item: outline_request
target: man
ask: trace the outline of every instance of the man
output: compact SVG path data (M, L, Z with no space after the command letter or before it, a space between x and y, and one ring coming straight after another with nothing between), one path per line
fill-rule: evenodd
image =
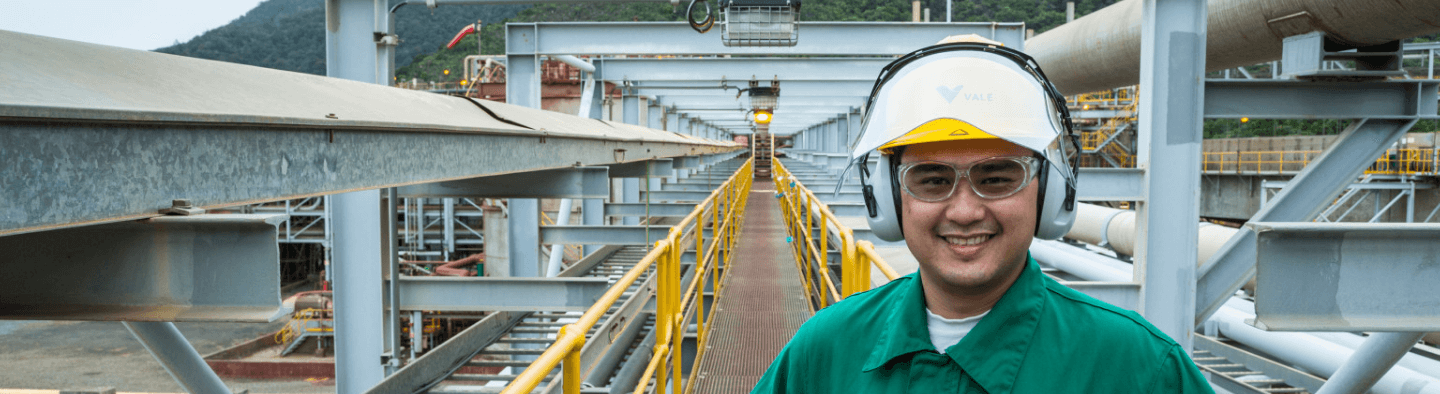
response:
M919 263L919 271L821 310L799 330L754 389L755 393L898 393L903 392L1000 393L1212 393L1210 386L1182 348L1137 314L1097 300L1061 285L1043 274L1027 251L1033 237L1055 239L1067 232L1074 219L1075 143L1064 101L1028 56L995 43L941 43L902 57L884 69L872 94L862 135L853 156L862 165L877 148L880 155L873 182L861 171L871 228L881 238L904 241Z

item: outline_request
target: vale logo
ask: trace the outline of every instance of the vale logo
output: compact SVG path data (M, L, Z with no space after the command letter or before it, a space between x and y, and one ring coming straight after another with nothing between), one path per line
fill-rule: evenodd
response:
M937 92L951 104L957 97L961 97L966 101L994 101L994 93L966 93L962 95L961 92L965 86L961 85L956 85L952 87L942 86L936 86Z

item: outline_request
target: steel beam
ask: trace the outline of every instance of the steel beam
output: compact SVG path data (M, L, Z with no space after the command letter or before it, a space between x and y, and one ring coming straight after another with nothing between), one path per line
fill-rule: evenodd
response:
M411 361L395 373L387 377L366 392L374 394L405 393L420 392L435 380L447 375L454 369L475 356L476 351L491 344L504 335L529 313L525 313L500 311L489 315L464 330L455 336L427 352L419 358Z
M0 71L13 78L0 95L0 154L9 164L0 168L0 236L59 228L154 217L176 199L189 199L196 207L213 208L540 169L615 163L615 150L628 151L625 161L721 152L740 147L629 127L621 128L564 114L335 79L0 31ZM373 32L367 27L360 45L370 46L371 58L359 66L374 70ZM87 72L95 64L105 64L110 76Z
M1129 168L1080 168L1077 196L1078 201L1143 201L1144 170Z
M1436 97L1440 81L1430 80L1394 80L1374 82L1322 82L1279 80L1207 80L1205 84L1204 101L1205 117L1235 119L1247 117L1253 119L1345 119L1368 118L1402 118L1411 117L1438 118Z
M622 225L618 226L572 226L540 226L540 233L544 243L559 244L616 245L649 245L668 236L669 226Z
M401 187L398 191L402 197L460 197L467 198L476 197L499 198L603 198L608 196L608 168L601 166L596 167L578 167L546 170L490 176Z
M788 81L873 81L883 67L894 60L890 58L851 58L829 57L785 58L764 57L756 58L609 58L602 60L606 67L601 78L607 81L620 82L632 80L667 81L748 80L752 79Z
M1309 164L1281 191L1252 217L1251 222L1302 222L1312 220L1323 210L1375 160L1415 123L1415 119L1364 119L1349 126L1327 150ZM1223 305L1226 300L1256 273L1255 232L1243 227L1199 268L1196 292L1196 313L1194 323L1197 327Z
M1115 306L1132 311L1138 311L1141 305L1142 289L1140 283L1124 282L1065 281L1059 282L1068 287Z
M804 37L794 47L727 47L715 36L697 34L684 22L541 22L507 24L507 54L523 53L547 55L722 55L726 54L860 56L902 55L934 43L950 35L975 34L1003 43L1008 47L1024 50L1023 23L906 23L884 22L797 22L796 26ZM637 41L635 37L647 37Z
M612 178L631 178L654 177L661 177L672 176L674 167L672 159L658 159L656 160L651 160L614 164L608 165L609 169L608 177Z
M1422 332L1382 332L1372 334L1345 362L1315 394L1352 394L1368 392L1419 340L1426 333ZM1414 387L1414 391L1419 391L1423 384Z
M0 319L65 320L189 321L271 322L290 312L280 305L279 253L277 243L277 225L285 220L285 214L205 214L190 216L171 216L0 237L0 272Z
M1280 331L1440 331L1440 317L1434 313L1440 309L1440 298L1435 297L1435 284L1440 278L1440 266L1435 265L1435 256L1440 256L1440 225L1401 223L1359 223L1248 222L1246 228L1255 233L1257 272L1255 325L1262 329Z
M604 210L606 216L637 216L668 217L683 217L688 215L694 211L696 204L676 203L652 203L648 204L640 203L614 203L605 205Z
M609 287L607 279L598 277L540 278L513 277L498 277L402 276L399 282L400 300L400 310L408 311L583 311L590 307Z

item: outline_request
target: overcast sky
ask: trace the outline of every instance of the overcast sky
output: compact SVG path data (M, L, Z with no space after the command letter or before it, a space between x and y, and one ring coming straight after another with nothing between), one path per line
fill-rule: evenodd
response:
M0 0L0 29L134 49L150 50L171 45L177 41L184 42L206 31L228 23L256 6L260 0Z

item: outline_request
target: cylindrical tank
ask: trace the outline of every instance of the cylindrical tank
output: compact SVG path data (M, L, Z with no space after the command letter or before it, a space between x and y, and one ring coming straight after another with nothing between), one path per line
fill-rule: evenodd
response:
M1358 46L1366 46L1440 32L1440 0L1210 0L1208 4L1206 68L1211 71L1257 64L1281 58L1282 38L1314 31L1322 31L1335 40ZM1066 95L1097 91L1136 84L1139 78L1141 43L1142 0L1125 0L1048 31L1025 41L1026 52L1035 58L1058 88Z

